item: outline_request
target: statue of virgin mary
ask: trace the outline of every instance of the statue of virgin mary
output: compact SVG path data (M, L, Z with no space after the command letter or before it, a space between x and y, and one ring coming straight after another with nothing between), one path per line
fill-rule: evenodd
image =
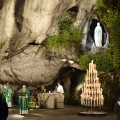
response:
M94 31L94 38L96 47L102 47L102 29L99 22L98 22L96 27Z

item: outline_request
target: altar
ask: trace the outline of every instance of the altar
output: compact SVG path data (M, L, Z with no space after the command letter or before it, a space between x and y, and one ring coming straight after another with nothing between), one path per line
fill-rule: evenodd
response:
M60 93L38 93L37 96L38 100L38 104L40 108L64 108L64 94Z

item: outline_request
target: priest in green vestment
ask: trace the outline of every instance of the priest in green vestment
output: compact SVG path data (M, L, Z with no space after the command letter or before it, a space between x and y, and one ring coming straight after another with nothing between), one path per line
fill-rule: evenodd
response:
M24 85L23 84L22 89L21 88L18 92L19 99L18 97L18 105L20 110L20 114L28 114L28 108L30 97L30 92L26 87L26 85Z
M6 98L6 102L8 106L8 107L12 107L12 88L9 84L8 82L6 85L6 90L5 94Z
M2 100L6 102L5 94L5 90L3 85L1 83L0 86L0 91L2 99Z

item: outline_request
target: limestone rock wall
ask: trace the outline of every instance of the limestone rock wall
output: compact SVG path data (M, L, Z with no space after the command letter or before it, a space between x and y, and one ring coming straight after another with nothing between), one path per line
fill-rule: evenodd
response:
M64 64L61 60L61 59L56 57L56 58L51 59L46 56L47 52L45 47L41 44L47 37L55 32L56 32L56 26L62 14L72 7L77 6L79 11L77 15L77 19L76 22L77 24L81 24L83 19L85 16L85 14L82 14L81 10L85 12L85 10L89 12L92 7L92 6L97 1L93 0L89 0L89 4L84 0L29 0L0 0L1 5L0 6L0 77L1 75L0 80L4 83L7 81L17 85L22 82L23 83L32 84L29 82L33 82L35 84L40 85L44 84L48 85L52 83L57 76L60 69L60 68L64 66ZM30 44L30 43L34 43L35 44ZM84 5L87 4L88 6Z

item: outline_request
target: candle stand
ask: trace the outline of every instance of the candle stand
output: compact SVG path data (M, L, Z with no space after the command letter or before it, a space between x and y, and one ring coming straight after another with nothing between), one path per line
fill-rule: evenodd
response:
M90 111L83 112L79 112L78 115L87 116L105 116L108 114L105 112L101 112L93 111L93 107L97 107L105 105L104 104L104 98L102 93L103 91L101 87L100 88L100 84L99 79L97 75L96 64L93 64L93 59L91 63L89 63L89 70L87 70L87 72L85 76L85 81L83 85L82 92L80 98L81 96L81 104L82 106L86 106L90 107Z

